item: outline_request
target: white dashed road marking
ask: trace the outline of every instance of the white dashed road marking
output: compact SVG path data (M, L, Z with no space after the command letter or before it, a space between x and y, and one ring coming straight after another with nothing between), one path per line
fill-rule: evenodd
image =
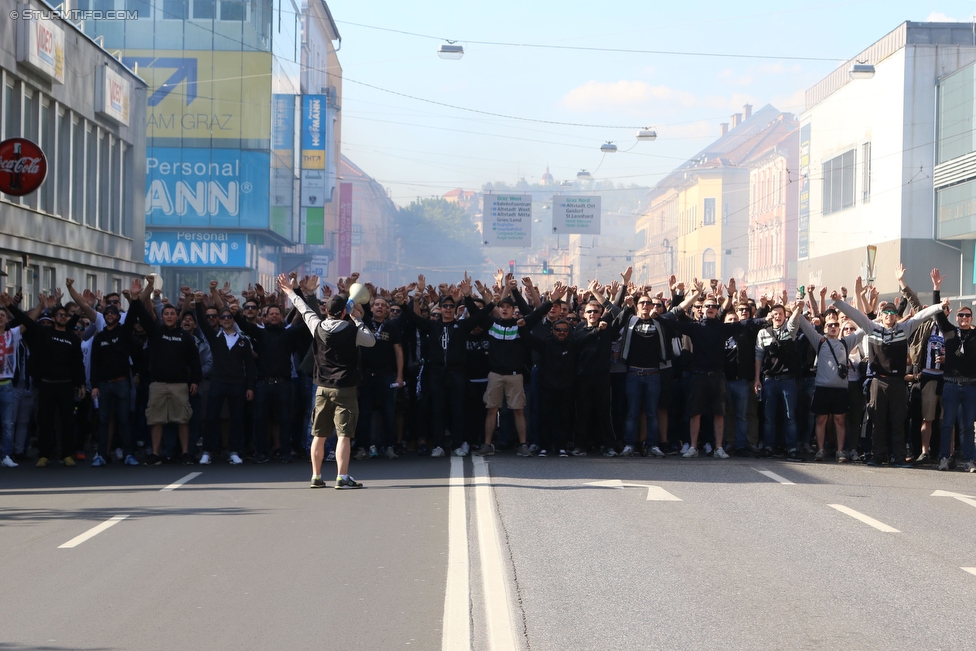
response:
M752 468L759 473L781 484L788 485L795 485L795 483L771 471L754 468Z
M102 532L110 528L119 522L127 518L129 515L122 515L120 516L115 516L79 535L58 547L59 549L74 548Z
M192 472L182 478L160 490L160 492L167 492L172 491L178 488L184 484L194 479L202 474L202 472Z
M900 533L900 531L866 515L840 504L829 504L829 506L866 524L880 531L888 533Z

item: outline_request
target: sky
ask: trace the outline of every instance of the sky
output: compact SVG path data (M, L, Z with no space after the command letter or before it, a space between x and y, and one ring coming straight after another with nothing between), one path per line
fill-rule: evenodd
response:
M674 3L618 1L604 2L511 2L427 2L327 0L342 38L339 60L343 70L342 153L384 186L396 204L405 206L418 197L438 196L454 188L480 190L484 182L537 182L548 166L558 183L585 168L597 179L649 187L720 135L720 125L749 103L757 110L768 103L782 111L801 114L805 90L905 21L972 21L976 8L973 0L940 1L862 0L795 5L778 2L717 2L696 0ZM450 38L466 50L462 60L440 60L435 51ZM658 140L638 143L635 136L640 127L655 128ZM599 147L608 140L618 145L618 153L603 155ZM566 47L653 51L658 53L592 51Z

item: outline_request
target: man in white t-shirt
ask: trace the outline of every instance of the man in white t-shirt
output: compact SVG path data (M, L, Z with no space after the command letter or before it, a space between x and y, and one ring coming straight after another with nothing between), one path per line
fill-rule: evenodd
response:
M17 463L12 460L15 428L17 415L18 392L14 384L14 380L17 369L17 356L23 327L6 328L9 318L8 312L0 307L0 422L2 422L2 438L0 438L0 466L11 468L17 467Z

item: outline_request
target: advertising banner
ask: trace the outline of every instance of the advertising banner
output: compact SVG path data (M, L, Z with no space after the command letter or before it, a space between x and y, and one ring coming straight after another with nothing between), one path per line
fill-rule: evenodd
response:
M147 226L184 226L269 229L270 161L268 152L231 149L147 148L147 192L145 208Z
M484 194L482 242L486 246L515 247L531 247L532 195Z
M270 140L272 101L271 87L272 57L271 53L253 52L175 50L125 50L122 62L130 68L138 67L139 74L149 85L147 120L147 138L224 139Z
M295 126L295 95L275 94L273 98L272 125L272 146L275 156L274 167L294 168Z
M338 275L347 277L351 272L352 224L353 184L349 183L340 183L340 194L337 255L338 267Z
M99 114L125 126L129 125L129 100L131 88L130 81L116 73L106 64L98 70L95 88L95 104L96 110Z
M599 235L601 226L601 196L572 196L566 197L557 195L553 197L552 234L586 234Z
M326 147L327 135L326 120L327 116L325 95L303 95L302 100L302 128L301 137L302 159L301 163L302 169L311 169L324 170L326 166Z
M800 147L798 205L798 243L797 256L799 260L806 260L809 256L810 222L810 182L809 178L810 164L810 153L811 125L808 123L800 127Z
M55 20L34 18L17 20L19 27L18 41L19 49L18 61L24 63L48 79L61 84L64 84L64 50L65 42L64 31Z
M247 267L247 234L216 231L146 231L145 235L145 263L151 265L187 267Z

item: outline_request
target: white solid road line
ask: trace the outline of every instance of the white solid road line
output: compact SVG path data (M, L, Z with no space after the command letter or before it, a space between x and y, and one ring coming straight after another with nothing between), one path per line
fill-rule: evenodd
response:
M482 457L473 457L477 520L482 576L485 595L486 615L489 643L488 648L494 651L513 651L519 649L513 624L513 616L505 579L509 573L504 563L495 516L494 502L487 465Z
M110 528L119 522L127 518L129 515L123 515L119 516L114 516L108 520L92 528L80 535L59 546L58 549L73 548L79 545L102 532Z
M843 505L837 504L829 504L827 505L862 522L883 532L890 533L900 533L900 531L868 516Z
M961 569L971 574L976 575L976 567L962 567L959 569Z
M442 644L443 651L451 651L471 648L470 592L466 502L464 470L464 458L453 456L450 458L451 468L449 487L449 508L447 581L444 608Z
M160 492L167 492L172 491L178 488L184 484L203 474L202 472L192 472L182 478L160 490Z
M752 468L759 473L781 484L788 485L795 485L795 483L771 471L754 468Z

